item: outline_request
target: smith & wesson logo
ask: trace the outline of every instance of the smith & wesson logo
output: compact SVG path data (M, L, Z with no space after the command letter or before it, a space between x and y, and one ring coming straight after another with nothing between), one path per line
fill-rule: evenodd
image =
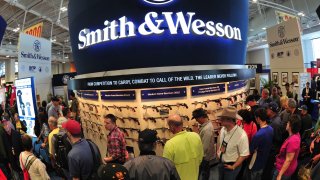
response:
M285 31L285 26L280 26L278 29L278 35L280 38L284 38L285 37L286 29Z
M36 40L33 45L34 50L37 52L39 52L41 49L41 43L37 40Z

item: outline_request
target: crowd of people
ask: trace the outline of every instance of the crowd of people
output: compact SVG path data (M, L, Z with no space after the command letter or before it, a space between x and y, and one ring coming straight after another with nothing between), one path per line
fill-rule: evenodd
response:
M64 179L128 179L143 180L147 179L160 180L207 180L211 179L228 180L248 179L249 180L269 179L278 180L297 179L299 169L311 163L313 168L310 174L310 179L320 179L320 131L319 120L315 125L309 113L311 106L309 101L312 97L312 91L307 84L302 94L303 102L297 102L288 88L284 95L280 94L277 87L273 87L271 95L268 89L263 89L260 98L258 93L247 96L245 102L248 108L239 110L232 106L224 108L218 119L220 126L216 127L209 118L208 111L202 108L195 109L192 113L192 117L197 123L191 131L184 128L182 118L177 114L170 115L167 119L169 130L175 136L165 143L162 156L158 156L155 152L157 145L160 141L155 130L147 129L139 132L138 143L140 155L130 159L126 146L125 135L117 125L117 118L112 114L104 115L104 122L105 128L109 133L106 139L107 143L107 154L101 155L99 149L95 143L83 137L82 129L79 119L79 105L74 93L71 93L72 104L70 108L59 98L54 96L49 104L42 102L34 131L38 138L33 138L26 134L27 127L24 121L20 121L19 115L15 113L12 118L7 112L3 113L0 125L0 177L17 180L22 179L28 176L33 180L48 180L53 174Z

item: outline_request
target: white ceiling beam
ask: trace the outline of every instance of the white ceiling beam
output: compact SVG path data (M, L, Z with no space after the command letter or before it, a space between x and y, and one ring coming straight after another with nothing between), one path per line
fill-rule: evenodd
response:
M18 2L17 1L13 2L10 0L3 0L6 2L10 4L23 10L28 11L28 12L48 21L55 24L57 26L58 26L63 29L67 31L69 31L69 28L68 27L63 25L64 24L58 24L57 22L50 18L45 16L34 10L28 10L27 7Z

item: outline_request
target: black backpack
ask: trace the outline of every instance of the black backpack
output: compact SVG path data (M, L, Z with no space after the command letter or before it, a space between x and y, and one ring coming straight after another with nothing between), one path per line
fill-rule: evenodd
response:
M86 139L90 148L92 157L93 158L94 166L91 173L90 178L92 180L99 180L100 178L98 176L98 170L101 164L102 164L101 159L101 155L99 149L95 143L89 139ZM94 149L98 150L97 151L96 153Z
M60 169L69 169L68 166L68 154L72 148L72 146L70 142L68 141L67 136L66 134L60 135L62 134L55 134L54 137L56 140L54 145L55 151L54 157L56 162L56 166Z

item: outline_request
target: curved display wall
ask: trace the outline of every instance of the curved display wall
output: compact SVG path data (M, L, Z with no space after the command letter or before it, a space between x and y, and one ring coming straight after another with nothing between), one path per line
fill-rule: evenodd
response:
M89 0L70 0L68 9L70 34L73 54L78 74L84 74L105 71L138 68L195 65L216 65L220 64L237 65L243 65L245 61L245 56L247 40L248 22L248 0L234 1L236 0L226 0L222 1L214 0L176 0L166 1L144 0Z

